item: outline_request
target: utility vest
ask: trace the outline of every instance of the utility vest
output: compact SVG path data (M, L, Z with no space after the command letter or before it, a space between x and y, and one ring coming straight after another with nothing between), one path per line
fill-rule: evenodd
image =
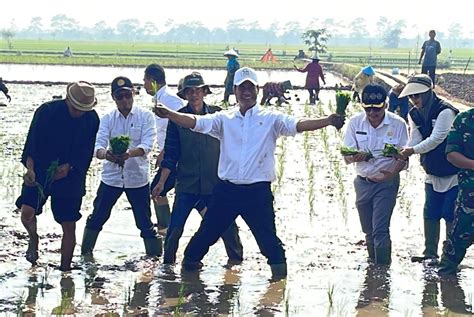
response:
M441 144L440 144L434 149L426 153L420 155L420 163L427 174L441 177L453 175L457 173L459 169L450 163L447 159L445 152L447 141L447 136ZM447 103L443 101L435 95L433 95L434 100L430 110L430 112L426 121L424 121L422 116L417 108L415 106L410 110L409 115L416 125L422 136L423 141L430 136L433 130L433 127L440 112L449 108L457 114L459 110Z

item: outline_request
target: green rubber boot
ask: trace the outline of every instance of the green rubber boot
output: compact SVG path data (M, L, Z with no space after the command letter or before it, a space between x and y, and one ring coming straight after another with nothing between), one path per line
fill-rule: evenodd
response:
M158 236L159 237L152 238L148 238L144 239L143 238L147 257L148 256L154 257L158 257L162 255L162 238Z
M272 274L271 280L274 281L276 281L284 279L287 277L287 265L286 263L282 263L280 264L271 264L270 266Z
M375 264L384 265L389 265L391 262L391 246L387 246L389 247L385 247L375 248Z
M84 229L83 240L82 239L81 254L84 255L92 255L94 247L95 247L96 241L100 232L95 230L89 229L87 227Z

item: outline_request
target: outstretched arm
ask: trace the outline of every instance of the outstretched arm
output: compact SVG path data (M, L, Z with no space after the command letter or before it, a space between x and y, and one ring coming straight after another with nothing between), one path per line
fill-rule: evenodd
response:
M299 120L296 126L297 132L312 131L316 130L332 125L339 129L343 126L344 122L344 118L341 116L336 114L332 114L324 118L316 119L306 119L306 118Z
M154 113L161 118L167 118L183 128L194 128L196 124L196 119L194 115L176 112L168 108L162 104L157 104L153 109Z

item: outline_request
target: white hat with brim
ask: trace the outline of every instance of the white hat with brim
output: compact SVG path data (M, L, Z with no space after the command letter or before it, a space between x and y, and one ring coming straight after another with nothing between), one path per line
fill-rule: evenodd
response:
M235 72L233 85L238 86L242 84L242 83L246 81L250 81L252 83L257 86L258 84L258 78L256 72L251 68L247 67L243 67L239 69Z
M416 94L424 93L431 89L432 89L432 83L431 79L428 75L422 74L418 74L420 75L415 75L409 78L407 85L405 87L400 94L398 98L400 98L411 95Z
M227 56L233 56L238 57L239 55L235 50L231 49L227 51L222 55Z
M70 104L73 107L77 110L86 112L88 111L92 111L94 107L97 103L97 99L95 97L95 89L93 85L88 82L82 81L72 83L67 86L67 92L66 99Z

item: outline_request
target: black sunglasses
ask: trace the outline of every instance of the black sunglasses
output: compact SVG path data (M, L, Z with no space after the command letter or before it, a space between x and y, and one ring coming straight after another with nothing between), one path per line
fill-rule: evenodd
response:
M125 98L128 99L132 98L133 92L131 91L122 91L124 92L119 92L113 95L116 100L121 100Z
M375 112L379 112L384 109L383 108L383 107L380 108L376 107L368 107L364 108L365 112L371 112L371 111Z
M414 99L416 99L420 97L420 94L418 93L416 94L411 94L410 93L409 98Z

